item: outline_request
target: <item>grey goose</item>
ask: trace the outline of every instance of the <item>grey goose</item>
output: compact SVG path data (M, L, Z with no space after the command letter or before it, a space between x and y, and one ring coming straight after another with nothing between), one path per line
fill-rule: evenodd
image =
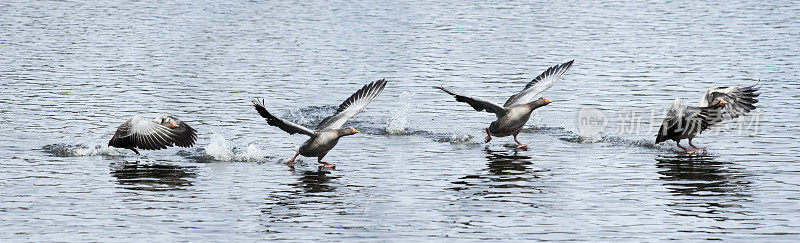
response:
M692 154L699 150L705 149L705 147L698 147L692 144L692 139L703 131L714 125L718 124L726 120L734 119L751 111L756 109L755 104L760 93L756 92L760 89L755 85L744 87L737 86L729 87L717 87L709 88L705 93L697 106L688 106L686 102L679 98L675 99L669 109L656 137L656 144L669 140L675 141L678 147L682 149L687 153ZM691 149L681 146L679 141L683 139L688 139Z
M333 167L333 164L322 161L323 157L336 145L341 137L352 135L359 132L353 127L339 129L347 120L362 111L371 102L378 97L385 87L387 82L382 79L364 86L344 101L338 108L334 114L322 120L313 130L284 119L278 118L266 110L263 99L261 100L256 99L252 101L254 107L261 117L265 118L268 124L277 127L290 134L301 134L309 136L309 139L304 142L294 156L285 162L290 163L294 161L299 154L308 157L317 157L319 163L326 167Z
M196 130L192 128L180 120L172 116L166 114L162 114L153 120L148 120L138 116L134 116L119 126L114 135L109 142L108 146L133 150L137 155L141 154L136 149L151 150L156 150L165 149L172 146L187 147L193 146L197 139Z
M523 144L517 140L517 136L530 117L533 110L551 103L549 99L542 97L534 101L530 101L537 95L553 86L570 68L575 60L561 64L552 66L531 81L518 93L511 96L502 106L491 101L482 98L460 94L440 86L434 87L443 91L455 97L456 101L466 103L473 107L476 111L484 111L495 114L497 119L484 129L487 134L484 141L487 143L492 140L492 136L500 137L513 136L515 141L520 149L526 148L528 144Z

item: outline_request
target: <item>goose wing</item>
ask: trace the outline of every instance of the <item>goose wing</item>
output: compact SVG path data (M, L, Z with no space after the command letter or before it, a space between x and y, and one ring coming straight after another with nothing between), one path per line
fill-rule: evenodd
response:
M307 135L313 137L315 136L313 131L303 126L297 124L277 117L273 115L267 111L264 105L264 100L253 99L252 103L259 115L266 119L269 125L277 127L286 132L290 134L294 134L299 133Z
M191 147L195 142L197 138L196 133L197 131L179 119L172 116L168 117L175 122L177 126L170 128L173 133L175 134L174 139L174 145L181 147Z
M552 66L528 83L522 91L513 95L504 103L503 107L508 107L528 103L536 95L548 89L554 85L556 81L560 79L569 69L573 65L574 60L562 64L553 66Z
M736 118L749 112L756 109L755 105L758 101L757 97L761 94L757 92L760 89L754 85L747 87L740 87L736 86L732 87L716 87L708 89L700 100L699 105L701 107L706 107L714 103L716 99L721 99L725 101L724 107L713 114L718 122L731 119Z
M185 123L175 118L171 117L176 122L176 126L170 127L144 119L138 116L134 116L118 127L117 131L109 142L109 146L124 148L133 147L148 150L154 150L163 149L177 145L181 147L192 147L196 140L196 130L192 128Z
M485 111L490 113L494 113L498 118L504 116L506 112L505 108L495 103L479 97L473 97L459 94L440 86L435 87L455 97L457 102L463 102L468 104L473 107L477 111Z
M387 82L384 78L367 84L353 94L342 103L334 114L322 120L316 128L317 131L321 131L333 129L339 129L348 119L362 111L370 103L379 96L385 87Z

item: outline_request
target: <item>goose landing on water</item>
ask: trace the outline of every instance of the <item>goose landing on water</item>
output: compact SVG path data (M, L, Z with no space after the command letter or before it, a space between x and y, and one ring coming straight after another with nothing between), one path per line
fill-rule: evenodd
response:
M476 111L484 111L496 114L497 120L491 123L489 127L485 128L487 135L485 139L486 144L490 141L492 136L503 137L513 135L515 141L520 149L526 148L528 144L523 144L517 140L517 136L530 117L533 110L551 103L549 99L543 97L531 102L530 100L535 96L553 86L557 80L565 74L573 64L574 60L558 65L549 68L526 85L521 92L513 95L501 106L485 99L458 94L443 87L433 87L443 91L455 97L456 101L466 103L473 107Z
M138 116L134 116L119 126L115 134L109 142L107 146L129 149L140 155L136 148L147 150L159 150L176 145L180 147L192 147L196 140L196 130L190 127L180 120L169 115L163 114L153 120L147 120Z
M266 119L269 125L277 127L290 134L300 133L311 137L301 145L297 153L285 162L290 163L294 161L299 154L308 157L318 157L318 163L322 164L326 167L332 167L335 165L321 160L338 142L341 137L352 135L359 132L353 127L339 129L348 119L362 111L368 104L378 97L383 90L387 82L382 79L364 86L352 95L342 103L334 114L322 120L314 130L305 127L277 117L268 112L265 107L263 99L261 100L256 99L252 102L256 110L262 117Z
M699 148L692 144L692 139L706 129L727 120L733 119L745 114L755 109L754 104L758 102L757 97L761 94L756 92L760 89L754 85L747 87L717 87L708 89L705 94L701 99L698 107L691 107L687 105L685 101L679 98L675 100L668 111L657 135L656 143L671 140L675 141L678 147L690 154L694 153L699 150L705 149L705 147ZM686 148L680 145L681 139L688 139L692 149Z

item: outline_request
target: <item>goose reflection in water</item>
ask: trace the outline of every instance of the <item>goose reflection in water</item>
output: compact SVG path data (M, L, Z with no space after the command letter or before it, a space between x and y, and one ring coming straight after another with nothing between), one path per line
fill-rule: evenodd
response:
M302 171L299 178L297 183L289 184L293 186L302 189L306 193L332 192L336 190L336 187L330 185L332 180L339 178L338 176L331 176L331 172L323 169L316 171Z
M268 194L261 210L264 216L263 224L271 230L276 230L281 231L285 228L287 230L294 229L297 224L309 222L317 218L322 211L330 211L345 212L346 205L343 203L339 193L335 192L337 188L331 184L339 176L331 176L331 172L327 170L319 170L317 171L305 171L293 172L298 177L296 182L287 184L295 189L289 190L276 190Z
M737 168L735 163L717 161L717 157L709 156L694 156L680 155L678 156L664 156L656 158L656 166L661 169L658 173L662 175L660 179L664 181L665 187L672 193L671 202L667 205L672 207L672 212L677 215L692 216L702 218L711 218L722 221L730 219L744 219L750 212L741 204L752 201L748 192L750 188L746 173L742 172L743 168Z
M518 154L516 151L498 150L492 150L487 147L485 150L487 162L487 168L482 169L480 173L473 175L469 175L459 178L459 180L451 183L462 185L461 187L455 187L450 189L457 190L463 190L472 187L505 188L532 189L539 191L529 183L534 179L539 177L536 173L544 172L545 171L532 169L533 162L530 161L532 157Z
M193 170L197 167L191 167L163 164L145 164L137 162L133 163L128 162L121 164L116 164L112 165L111 175L116 178L118 183L127 189L134 190L159 191L176 190L184 190L193 185L191 179L196 178L196 174Z

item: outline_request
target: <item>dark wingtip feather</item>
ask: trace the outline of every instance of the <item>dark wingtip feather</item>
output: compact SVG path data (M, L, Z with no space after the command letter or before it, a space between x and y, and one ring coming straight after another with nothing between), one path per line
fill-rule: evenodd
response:
M273 115L268 112L264 106L264 100L262 99L260 100L256 98L252 101L254 107L261 117L266 119L269 121L276 118Z
M750 86L750 88L756 90L756 91L762 87L761 81L759 78L757 82L755 85Z
M659 130L659 131L656 138L655 143L657 144L659 143L667 140L665 136L664 129L663 125Z
M196 130L185 124L181 124L186 127L186 131L182 134L180 134L176 137L175 141L175 145L176 145L180 147L192 147L195 143L197 139Z
M565 72L567 68L568 69L570 69L574 62L574 59L570 61L563 64L562 64L561 68L566 69L564 70Z
M447 89L442 86L434 86L432 87L440 90L441 90L446 93L450 95L456 96L457 94Z
M546 77L551 76L549 75L554 75L557 73L566 73L571 67L574 62L574 58L573 60L560 64L555 65L550 67L540 74L527 84L526 85L523 89L524 90L525 90L533 86Z
M373 99L377 97L377 95L381 93L385 87L388 82L384 79L380 79L380 80L372 82L363 86L363 87L358 90L352 95L345 100L337 109L337 113L342 111L348 108L351 104L357 100L364 98L368 94L376 96Z
M672 131L671 127L667 127L662 124L659 129L658 133L657 133L655 142L656 144L672 139L675 134L672 134Z
M377 85L379 86L379 90L378 93L380 93L384 90L386 85L387 85L388 82L383 78L377 81Z

